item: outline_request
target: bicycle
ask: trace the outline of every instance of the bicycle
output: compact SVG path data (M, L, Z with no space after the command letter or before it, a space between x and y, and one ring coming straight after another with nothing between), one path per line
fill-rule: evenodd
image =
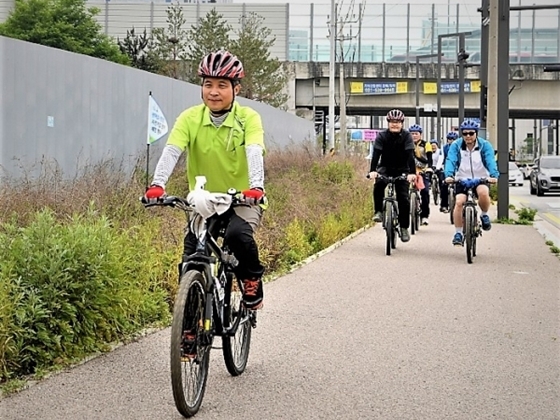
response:
M256 328L256 312L245 308L241 300L244 284L232 273L238 262L223 241L225 230L229 221L228 213L233 206L245 202L240 196L240 192L230 188L227 195L230 199L229 209L220 216L214 215L207 219L203 218L194 206L186 199L174 196L167 196L154 203L142 201L145 207L158 206L167 206L177 208L184 211L187 218L187 227L198 239L196 250L192 255L184 255L179 266L179 287L174 304L171 331L170 361L172 389L176 408L183 417L192 417L198 412L202 403L208 376L210 353L215 336L222 336L222 352L227 370L233 377L243 373L246 367L249 354L252 328Z
M433 198L434 204L438 206L440 199L440 191L439 178L438 174L434 171L433 173L432 171L431 182L431 190Z
M454 224L454 212L453 210L455 206L455 200L456 202L455 195L455 191L454 184L448 184L447 186L448 190L448 194L449 212L450 222L453 226Z
M420 225L421 203L421 199L420 192L414 183L411 183L409 191L410 209L410 222L411 234L414 235L419 229Z
M377 178L387 182L386 193L383 202L383 228L386 233L386 255L391 255L391 250L396 249L397 239L398 235L400 238L398 219L398 204L395 192L395 182L402 180L407 180L406 174L396 177L389 177L378 173ZM365 177L370 178L369 174Z
M474 192L479 185L487 185L488 183L487 178L474 178L457 181L454 182L461 182L466 188L467 199L463 205L462 213L463 227L463 243L466 247L467 262L472 265L473 259L476 255L476 242L478 237L482 235L482 228L481 223L478 217L477 204L477 200Z

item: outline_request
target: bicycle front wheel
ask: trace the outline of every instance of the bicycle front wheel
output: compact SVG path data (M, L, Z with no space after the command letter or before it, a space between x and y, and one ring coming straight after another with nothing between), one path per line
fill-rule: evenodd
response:
M455 198L455 194L453 189L449 187L449 195L448 199L449 203L449 212L450 222L453 226L454 222L454 218Z
M393 210L393 206L391 202L387 202L385 206L384 213L384 226L386 234L386 255L391 255L391 251L393 242L394 229Z
M473 261L474 252L475 232L475 224L476 222L473 208L469 206L465 208L464 228L465 232L465 236L467 259L467 261L470 265Z
M185 417L193 417L198 411L202 402L207 381L211 346L204 341L203 323L206 300L205 285L205 279L201 272L192 269L182 275L174 306L171 333L170 363L172 388L176 409Z
M237 376L243 373L246 367L248 359L250 347L252 328L248 312L242 305L242 294L238 284L234 279L233 275L229 275L226 287L226 291L224 299L224 323L229 327L238 319L242 319L234 336L222 336L223 351L223 355L227 370L233 376Z

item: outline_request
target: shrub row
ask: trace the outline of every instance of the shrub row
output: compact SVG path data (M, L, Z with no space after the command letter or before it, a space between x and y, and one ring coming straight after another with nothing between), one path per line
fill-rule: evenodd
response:
M176 263L181 251L184 218L182 214L165 209L144 210L137 200L143 189L140 175L130 179L106 165L72 181L64 181L58 173L53 179L46 175L38 182L14 182L10 197L0 205L0 357L0 382L75 362L92 353L110 349L109 344L126 338L148 326L168 324L177 281ZM257 236L263 261L269 274L279 273L367 224L371 217L371 185L362 178L367 168L364 160L324 158L308 149L271 154L266 158L267 188L270 203ZM168 186L168 192L176 195L188 192L183 167L179 166ZM52 191L57 191L55 200Z

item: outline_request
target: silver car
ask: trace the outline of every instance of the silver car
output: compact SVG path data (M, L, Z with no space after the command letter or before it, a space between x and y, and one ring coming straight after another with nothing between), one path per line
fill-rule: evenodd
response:
M546 192L560 192L560 156L542 156L538 161L535 168L530 175L530 193L541 196Z

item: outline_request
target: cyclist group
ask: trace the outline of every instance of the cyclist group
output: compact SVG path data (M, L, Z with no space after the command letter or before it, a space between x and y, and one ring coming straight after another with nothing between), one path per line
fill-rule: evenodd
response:
M224 238L239 261L234 273L243 281L243 304L250 309L260 309L263 303L262 276L264 272L254 235L262 216L262 208L256 202L264 197L264 132L260 115L249 107L241 105L234 100L241 88L240 83L245 74L242 63L236 56L227 51L220 50L209 54L202 59L197 72L202 81L201 90L202 104L190 107L181 113L175 122L157 165L152 183L143 196L147 200L158 200L165 196L165 186L181 154L187 153L187 176L190 186L194 186L196 175L206 175L208 191L226 193L230 187L241 191L245 197L253 198L253 203L235 207L222 216L230 219ZM369 177L374 178L379 174L394 177L407 174L406 180L399 181L395 186L399 211L400 238L404 242L409 241L410 211L409 190L411 182L420 190L421 204L420 218L423 225L428 225L430 215L429 194L434 168L441 185L441 211L449 211L446 183L454 176L458 179L470 177L490 177L490 182L499 176L491 145L478 136L478 124L467 120L460 125L461 139L457 140L457 133L447 134L448 144L439 150L435 141L427 142L422 138L422 127L415 124L406 131L403 127L405 116L402 111L394 109L387 114L388 128L380 133L375 141ZM490 230L490 220L487 213L490 202L488 187L480 184L476 190L482 212L482 229ZM381 221L382 205L386 183L378 178L373 189L375 221ZM189 233L185 236L184 253L191 254L196 246L197 238ZM461 217L455 217L456 232L453 238L453 245L462 243ZM458 187L455 212L459 212L464 199L464 192Z
M395 184L399 214L400 237L403 242L409 241L410 211L409 189L411 184L420 191L421 203L421 223L427 226L430 213L430 186L435 171L439 184L441 212L453 212L455 231L451 244L459 246L463 244L463 230L461 212L466 199L466 186L461 182L457 182L455 189L455 204L453 209L449 209L449 193L448 184L458 181L484 178L488 181L477 186L475 191L481 211L481 224L483 230L490 230L491 223L488 213L491 202L488 184L496 183L499 174L492 144L478 136L479 124L475 121L467 119L460 124L459 133L453 131L447 134L447 144L440 149L436 140L428 142L422 139L423 128L416 123L406 130L404 126L405 116L402 111L395 109L388 112L386 118L389 128L379 133L374 143L374 150L371 161L369 178L375 179L379 174L391 177L407 174L407 180L397 180ZM386 184L385 180L378 180L373 187L374 213L374 222L383 221L383 201Z

